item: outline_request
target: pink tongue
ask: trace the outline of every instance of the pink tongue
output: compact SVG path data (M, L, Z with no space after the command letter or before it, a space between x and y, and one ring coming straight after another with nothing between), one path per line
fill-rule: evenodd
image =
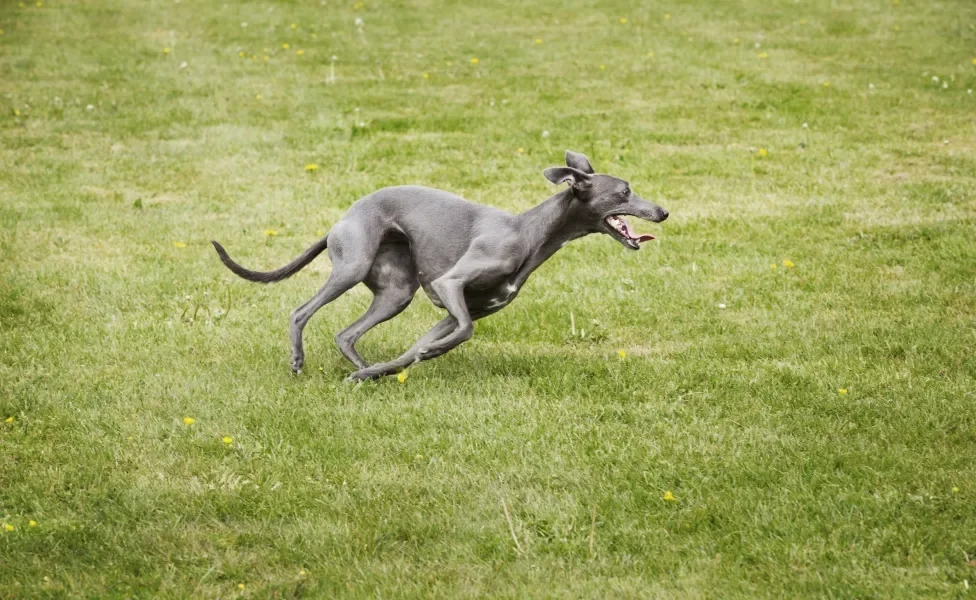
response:
M624 232L630 239L635 240L640 243L656 239L653 235L647 234L643 234L636 236L631 232L627 223L622 218L621 220L623 227Z

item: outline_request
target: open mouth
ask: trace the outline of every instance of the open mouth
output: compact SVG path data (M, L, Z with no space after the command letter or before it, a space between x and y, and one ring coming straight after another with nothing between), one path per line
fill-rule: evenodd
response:
M617 234L618 238L625 244L635 250L640 249L640 243L647 241L654 240L655 236L648 234L636 234L631 231L626 221L619 215L611 215L605 218L605 221L612 231Z

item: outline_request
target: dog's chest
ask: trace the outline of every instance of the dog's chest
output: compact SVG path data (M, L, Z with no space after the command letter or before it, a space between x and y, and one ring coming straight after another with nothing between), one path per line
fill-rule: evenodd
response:
M518 295L519 287L510 281L506 281L502 284L486 288L466 288L464 292L465 303L470 314L474 315L486 312L494 312L507 305ZM425 291L433 303L440 308L444 308L442 301L430 286L423 286Z
M489 311L493 312L508 305L518 294L519 288L512 281L507 281L500 285L484 289L471 289L465 290L465 299L470 313L476 313Z

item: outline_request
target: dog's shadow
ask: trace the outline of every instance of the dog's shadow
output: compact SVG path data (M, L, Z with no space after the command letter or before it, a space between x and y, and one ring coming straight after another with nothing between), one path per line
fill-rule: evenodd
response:
M415 364L408 369L410 378L413 382L422 381L427 385L450 387L478 385L496 381L518 382L526 386L544 385L561 387L568 390L600 383L605 385L619 379L622 373L633 369L614 356L609 358L610 351L600 347L592 347L592 353L582 352L574 345L555 346L543 354L516 354L502 345L490 345L480 348L462 348L432 360ZM322 370L331 379L344 379L354 369L335 349L327 358ZM390 349L378 344L363 349L368 361L390 354ZM374 384L397 383L395 375L375 380Z

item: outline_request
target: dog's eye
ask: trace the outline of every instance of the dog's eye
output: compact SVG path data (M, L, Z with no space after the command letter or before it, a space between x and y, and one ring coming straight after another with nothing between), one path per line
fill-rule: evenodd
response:
M631 193L631 191L629 188L625 188L621 193L624 198L628 198Z

